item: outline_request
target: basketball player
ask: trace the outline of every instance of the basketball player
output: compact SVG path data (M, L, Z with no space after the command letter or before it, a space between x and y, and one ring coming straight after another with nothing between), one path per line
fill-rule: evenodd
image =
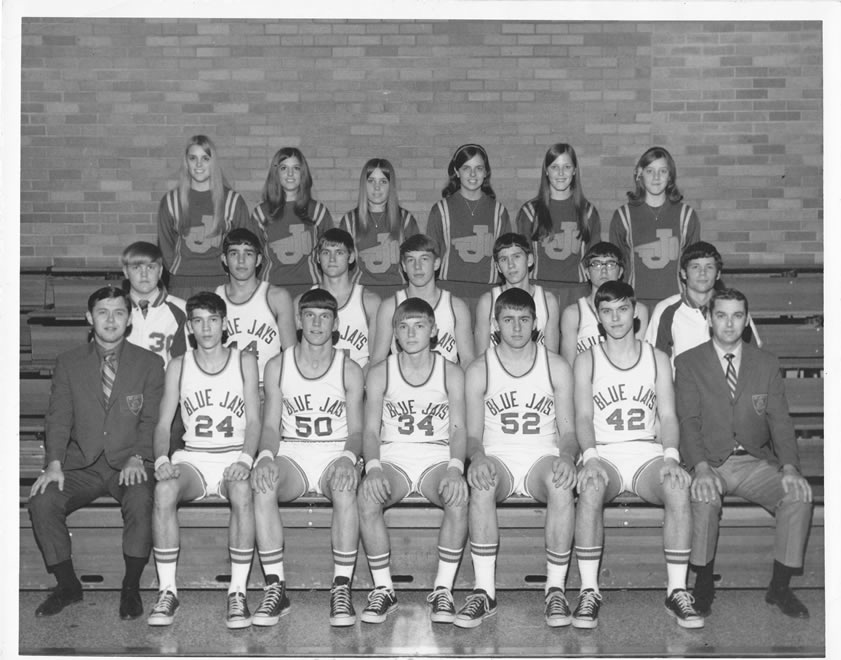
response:
M361 534L375 588L369 593L367 605L361 616L363 622L381 623L398 607L390 573L390 542L382 510L417 492L445 511L438 538L438 568L433 591L428 597L432 622L451 623L455 617L452 588L467 536L468 488L463 475L465 451L464 374L461 368L431 350L432 335L436 332L433 308L420 298L406 298L396 309L393 323L394 333L401 350L371 368L366 379L366 410L363 440L366 474L358 500Z
M529 276L534 266L533 244L520 234L514 233L505 233L494 242L493 256L497 271L504 280L502 285L494 287L480 297L477 304L474 334L475 347L478 354L483 353L490 344L496 345L500 342L491 330L492 319L495 300L502 291L515 287L520 288L528 292L534 300L536 308L536 328L538 332L537 342L557 354L559 345L559 309L557 296L549 293L540 285L530 283Z
M244 628L250 626L250 615L245 597L248 574L253 559L254 527L249 477L260 434L257 360L252 354L225 347L226 308L223 300L214 293L200 292L187 300L189 329L197 344L194 350L172 360L167 370L160 416L154 435L155 471L156 480L153 525L153 549L160 588L158 599L148 619L150 626L163 626L172 624L179 603L176 586L176 565L179 549L178 505L184 502L219 496L230 501L229 551L231 560L231 581L228 591L226 624L228 628ZM170 445L170 427L179 403L185 431L185 448L174 452L171 459L167 456Z
M338 305L339 329L339 339L334 348L347 350L350 356L366 373L369 360L369 353L373 338L376 315L380 302L379 296L360 284L354 272L357 257L353 239L349 233L343 229L333 228L328 230L319 238L315 252L316 261L320 273L321 287L335 297Z
M137 241L126 247L122 254L123 273L129 284L129 294L131 302L131 331L126 339L131 343L151 351L162 357L166 366L172 358L184 354L187 348L187 335L185 301L168 293L161 280L163 272L162 254L157 245L143 241Z
M470 546L476 585L453 622L457 627L470 628L479 626L485 618L496 614L495 568L499 537L495 505L515 494L528 496L547 504L545 536L547 579L545 587L545 620L550 627L569 625L571 618L564 592L574 521L573 491L577 446L573 424L572 371L564 359L535 342L535 306L532 297L523 289L511 288L499 294L494 306L494 329L500 336L499 346L489 348L468 367L465 386L466 398L470 496L469 511Z
M360 367L343 352L334 348L338 325L336 299L323 289L312 289L301 295L296 319L301 341L268 362L265 373L265 397L260 451L252 476L258 550L266 581L263 598L253 617L254 626L272 626L291 609L285 587L283 529L277 503L293 501L308 493L322 494L332 501L333 509L331 538L334 563L334 575L330 601L330 624L334 626L352 626L356 619L350 588L358 546L358 518L356 496L358 480L357 462L362 450L362 409L363 379Z
M710 340L709 307L723 268L723 260L716 247L707 242L699 241L687 246L680 258L679 276L684 286L682 292L664 299L655 306L645 337L649 343L670 356L673 366L676 356ZM748 323L742 339L760 348L761 342L752 321L748 315Z
M634 290L625 282L611 281L601 285L596 293L594 302L606 339L577 356L574 363L576 432L583 455L577 479L578 500L575 531L575 548L581 580L581 590L572 621L574 628L596 628L602 599L598 584L598 573L604 535L603 506L622 492L631 492L648 502L665 507L665 518L663 532L668 584L665 607L682 628L701 628L705 623L693 607L693 597L685 590L692 529L689 495L690 476L681 468L678 448L678 428L670 366L667 356L634 336ZM659 416L660 438L655 437L655 422Z
M426 301L434 309L436 326L438 331L435 350L450 360L461 365L464 370L473 359L474 355L470 313L465 302L437 285L437 276L441 263L435 243L425 234L417 234L405 240L400 247L401 264L408 283L407 288L384 300L378 309L374 348L371 354L371 363L376 363L386 358L390 350L396 353L392 324L396 307L406 298L417 297Z
M262 262L262 246L257 236L246 228L237 228L228 233L223 241L222 263L228 274L228 283L217 287L216 292L225 302L228 310L227 323L228 340L226 346L253 353L257 359L261 385L266 362L285 348L296 344L292 303L288 292L282 288L257 279L257 274Z
M605 340L599 329L599 322L594 306L594 296L603 282L621 280L624 274L624 261L620 249L608 242L598 242L588 249L582 260L583 267L590 284L589 296L582 297L565 308L561 316L561 353L572 366L577 354ZM634 335L641 340L645 334L648 320L648 310L644 304L637 302L635 309L635 317L640 321Z

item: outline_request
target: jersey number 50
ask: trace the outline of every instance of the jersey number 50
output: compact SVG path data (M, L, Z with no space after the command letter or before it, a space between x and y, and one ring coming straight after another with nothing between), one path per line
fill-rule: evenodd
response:
M296 434L301 438L309 437L314 434L320 437L328 436L332 434L332 419L329 417L319 417L314 419L309 417L299 416L295 416L296 428Z

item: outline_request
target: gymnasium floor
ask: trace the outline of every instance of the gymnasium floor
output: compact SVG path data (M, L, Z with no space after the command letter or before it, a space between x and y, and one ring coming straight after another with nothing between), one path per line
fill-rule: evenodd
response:
M118 591L87 591L83 602L70 607L54 618L36 619L32 613L47 593L40 591L20 591L19 638L21 655L77 655L301 656L312 657L335 656L464 656L468 657L527 656L682 656L707 657L784 656L818 657L825 655L824 590L796 590L812 614L809 620L791 620L764 602L762 590L720 590L705 628L696 632L679 628L663 609L664 594L658 591L605 591L598 629L587 632L570 628L548 629L543 620L541 591L499 591L499 613L474 630L462 630L449 625L431 624L426 613L425 591L398 591L400 607L383 625L358 624L346 629L331 628L327 622L328 591L291 591L292 612L275 627L228 631L224 625L225 592L208 590L180 591L181 606L172 627L153 629L143 619L124 623L117 617ZM365 591L354 591L354 604L359 614L364 604ZM248 597L252 611L258 604L262 592L250 591ZM155 593L144 591L144 604L149 610ZM462 603L466 592L456 592L457 606Z

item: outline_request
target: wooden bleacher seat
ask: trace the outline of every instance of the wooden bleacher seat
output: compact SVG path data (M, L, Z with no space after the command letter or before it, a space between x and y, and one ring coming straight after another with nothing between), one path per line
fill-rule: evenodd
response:
M734 269L726 268L721 277L726 286L742 291L748 298L751 316L755 319L773 317L806 317L823 315L823 270L819 267L803 267L796 269L776 268L748 268Z

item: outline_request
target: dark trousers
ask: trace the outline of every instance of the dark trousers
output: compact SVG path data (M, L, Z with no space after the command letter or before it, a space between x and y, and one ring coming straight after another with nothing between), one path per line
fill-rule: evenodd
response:
M64 488L60 491L55 483L50 483L44 492L30 497L29 512L35 537L48 568L71 558L71 542L66 520L69 514L87 505L99 497L109 495L120 503L124 526L122 535L123 553L129 557L148 558L152 545L152 519L154 488L154 473L150 466L146 468L147 480L139 484L128 486L118 484L120 471L110 467L103 454L94 464L85 468L64 471Z

